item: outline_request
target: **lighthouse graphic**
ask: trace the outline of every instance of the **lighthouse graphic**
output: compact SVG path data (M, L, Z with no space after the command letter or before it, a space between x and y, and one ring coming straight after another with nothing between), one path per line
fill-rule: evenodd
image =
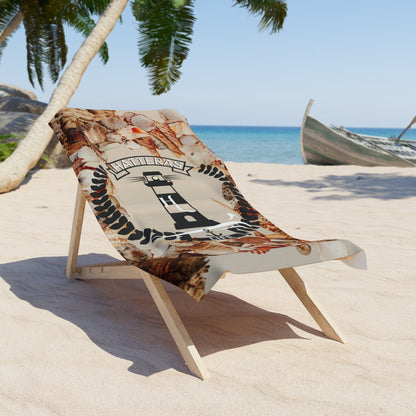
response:
M150 172L143 172L144 184L152 189L159 201L167 212L173 219L175 228L179 230L190 228L200 228L218 225L218 222L208 219L185 200L175 189L172 182L166 178L158 171L152 171Z

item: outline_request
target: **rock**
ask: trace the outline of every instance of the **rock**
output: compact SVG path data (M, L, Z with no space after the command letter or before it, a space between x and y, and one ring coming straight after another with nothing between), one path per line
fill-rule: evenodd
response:
M38 114L34 114L17 112L6 112L0 111L0 135L16 134L23 137L27 134L33 123L39 116ZM40 160L36 166L38 168L61 168L70 167L71 165L66 153L55 134L54 134L45 151L46 157ZM22 139L18 137L11 137L4 139L9 142L18 142Z
M13 134L23 137L25 137L35 121L43 111L47 105L37 100L36 95L31 92L15 86L0 83L0 136L4 135ZM65 151L55 134L54 134L45 151L46 157L41 158L36 167L39 168L64 168L72 166ZM10 137L5 139L7 142L18 142L23 139L16 137Z
M41 102L22 97L11 96L8 96L0 98L0 111L13 112L21 112L35 114L41 114L48 104Z
M24 138L35 121L44 110L47 104L37 101L36 95L30 92L15 86L0 83L0 136L12 134L20 136ZM40 160L36 166L38 168L63 168L72 166L65 152L56 135L54 134L45 151L44 157ZM16 137L11 137L4 139L9 142L18 142L23 139Z
M33 100L37 100L37 96L33 93L24 89L11 85L0 83L0 97L10 96L27 98Z
M14 134L19 135L24 137L27 133L31 127L33 123L39 116L38 114L34 114L18 112L10 112L0 111L0 135Z

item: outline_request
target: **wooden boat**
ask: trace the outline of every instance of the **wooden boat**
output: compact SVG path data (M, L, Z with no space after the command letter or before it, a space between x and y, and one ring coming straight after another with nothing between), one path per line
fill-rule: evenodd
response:
M302 123L300 139L302 156L305 164L330 165L341 165L346 164L366 166L396 166L403 167L416 166L416 141L408 140L400 140L401 136L407 131L416 120L416 116L409 125L398 138L390 137L392 138L379 137L354 133L342 127L334 126L328 127L308 114L314 100L310 100L306 109Z

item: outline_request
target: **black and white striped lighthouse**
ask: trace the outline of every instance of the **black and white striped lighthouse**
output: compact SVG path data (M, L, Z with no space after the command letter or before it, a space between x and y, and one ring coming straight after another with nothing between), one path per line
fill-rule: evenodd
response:
M152 171L150 172L143 172L144 182L145 185L151 188L166 211L173 219L175 228L179 230L190 228L200 228L218 225L218 222L208 219L184 199L175 189L172 182L167 179L158 171Z

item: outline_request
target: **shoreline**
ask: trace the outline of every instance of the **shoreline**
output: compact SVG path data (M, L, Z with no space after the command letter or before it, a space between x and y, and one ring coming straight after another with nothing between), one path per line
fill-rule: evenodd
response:
M310 240L337 238L350 240L367 251L368 271L355 270L337 261L299 267L298 271L308 286L349 340L345 345L327 339L277 272L228 276L220 281L199 305L169 283L165 286L211 374L204 382L190 375L142 282L133 280L84 282L66 280L64 273L75 199L76 179L71 168L37 170L16 190L0 195L2 209L0 246L2 255L0 263L0 333L5 334L0 345L0 414L112 415L167 414L195 415L230 414L338 414L343 415L416 413L414 386L416 382L415 367L416 281L415 277L416 225L413 220L416 203L416 170L411 168L295 165L225 162L241 192L264 216L295 237ZM99 227L91 211L87 207L80 249L80 263L92 263L119 258Z

